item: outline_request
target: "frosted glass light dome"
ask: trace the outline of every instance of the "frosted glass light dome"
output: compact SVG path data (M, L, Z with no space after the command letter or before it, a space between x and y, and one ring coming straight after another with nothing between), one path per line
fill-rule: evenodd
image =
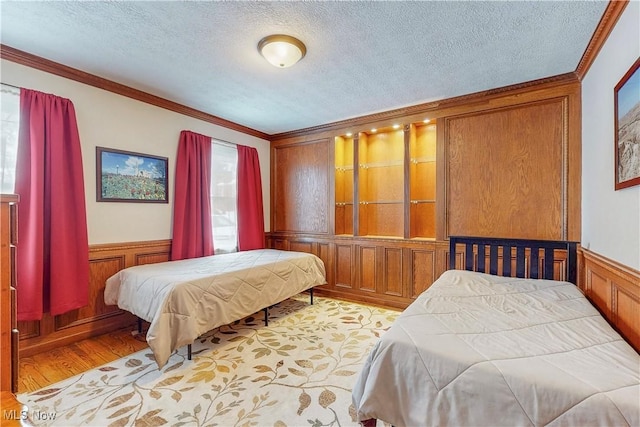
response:
M305 56L306 52L306 47L301 41L291 36L278 34L265 37L258 43L258 50L267 61L278 68L286 68L292 66Z

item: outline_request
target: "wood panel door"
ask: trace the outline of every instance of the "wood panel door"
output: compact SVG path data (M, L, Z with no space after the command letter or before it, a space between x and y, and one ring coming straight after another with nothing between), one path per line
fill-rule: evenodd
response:
M436 265L436 252L435 248L426 248L422 249L410 248L407 249L410 258L409 293L410 298L415 298L428 288L434 281L436 277L435 269Z
M332 148L328 138L316 141L300 144L277 146L272 149L272 168L271 172L272 180L272 231L290 231L303 233L326 234L333 234L334 215L333 172Z
M567 203L568 139L565 131L567 119L567 97L561 97L512 107L453 117L445 119L446 187L446 223L447 235L460 235L558 240L567 238Z
M334 262L335 269L334 275L335 279L335 288L351 289L354 288L355 278L355 265L353 253L353 245L350 243L335 243L335 264Z

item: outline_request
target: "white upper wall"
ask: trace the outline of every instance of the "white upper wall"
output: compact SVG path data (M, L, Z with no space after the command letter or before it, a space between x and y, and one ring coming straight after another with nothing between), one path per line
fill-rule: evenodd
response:
M189 130L232 143L255 147L259 154L264 205L265 230L269 232L270 204L270 142L265 140L190 117L71 80L8 61L2 59L0 63L1 79L3 83L54 94L71 100L75 107L82 149L89 240L90 244L112 243L170 239L172 235L172 221L175 163L180 130ZM144 153L168 158L169 172L169 204L146 203L96 202L96 146Z
M632 1L628 5L582 82L582 245L599 254L635 269L640 269L640 186L636 186L614 191L614 88L640 55L640 2Z

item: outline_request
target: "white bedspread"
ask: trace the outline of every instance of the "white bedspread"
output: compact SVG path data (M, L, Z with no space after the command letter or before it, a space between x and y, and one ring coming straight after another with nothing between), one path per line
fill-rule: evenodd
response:
M326 283L324 263L317 257L306 253L265 249L132 267L122 270L107 280L105 291L105 304L118 306L151 323L146 337L158 365L161 369L174 350L186 344L190 344L200 335L214 328L231 323L315 286Z
M353 390L353 400L360 420L376 418L400 427L437 425L478 426L552 425L557 426L640 426L640 355L619 336L573 284L563 282L506 278L465 271L452 270L446 272L404 311L371 352Z

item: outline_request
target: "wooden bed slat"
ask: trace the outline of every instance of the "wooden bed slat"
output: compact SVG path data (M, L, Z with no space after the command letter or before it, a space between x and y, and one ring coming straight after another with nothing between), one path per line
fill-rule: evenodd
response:
M478 266L477 270L481 272L485 272L487 271L486 266L486 258L485 260L486 255L485 250L485 245L479 245L477 251L478 249Z
M511 276L511 258L512 248L510 245L506 245L504 246L503 247L503 271L502 275L505 276Z
M531 249L530 273L530 277L536 279L538 279L539 275L539 247L534 245Z
M553 280L556 250L566 252L565 270L563 279L572 283L577 284L577 242L563 241L518 239L473 237L463 236L450 236L449 266L454 269L457 245L461 244L465 245L465 270L478 271L498 275L499 248L502 248L502 275L512 277L513 273L511 264L513 248L516 248L516 277L529 277L535 279L540 278L540 251L544 249L542 278ZM487 247L489 247L489 263L488 270L485 262ZM474 263L474 253L478 258L477 263ZM526 254L528 249L530 255L528 260Z
M490 247L490 269L489 273L495 275L499 274L498 273L498 246L492 245Z
M516 277L520 278L524 278L526 273L526 267L525 248L523 247L517 247L516 254Z
M544 271L544 279L554 280L554 250L550 248L545 248Z
M473 269L473 249L473 245L469 244L467 244L465 254L465 269L468 270Z

